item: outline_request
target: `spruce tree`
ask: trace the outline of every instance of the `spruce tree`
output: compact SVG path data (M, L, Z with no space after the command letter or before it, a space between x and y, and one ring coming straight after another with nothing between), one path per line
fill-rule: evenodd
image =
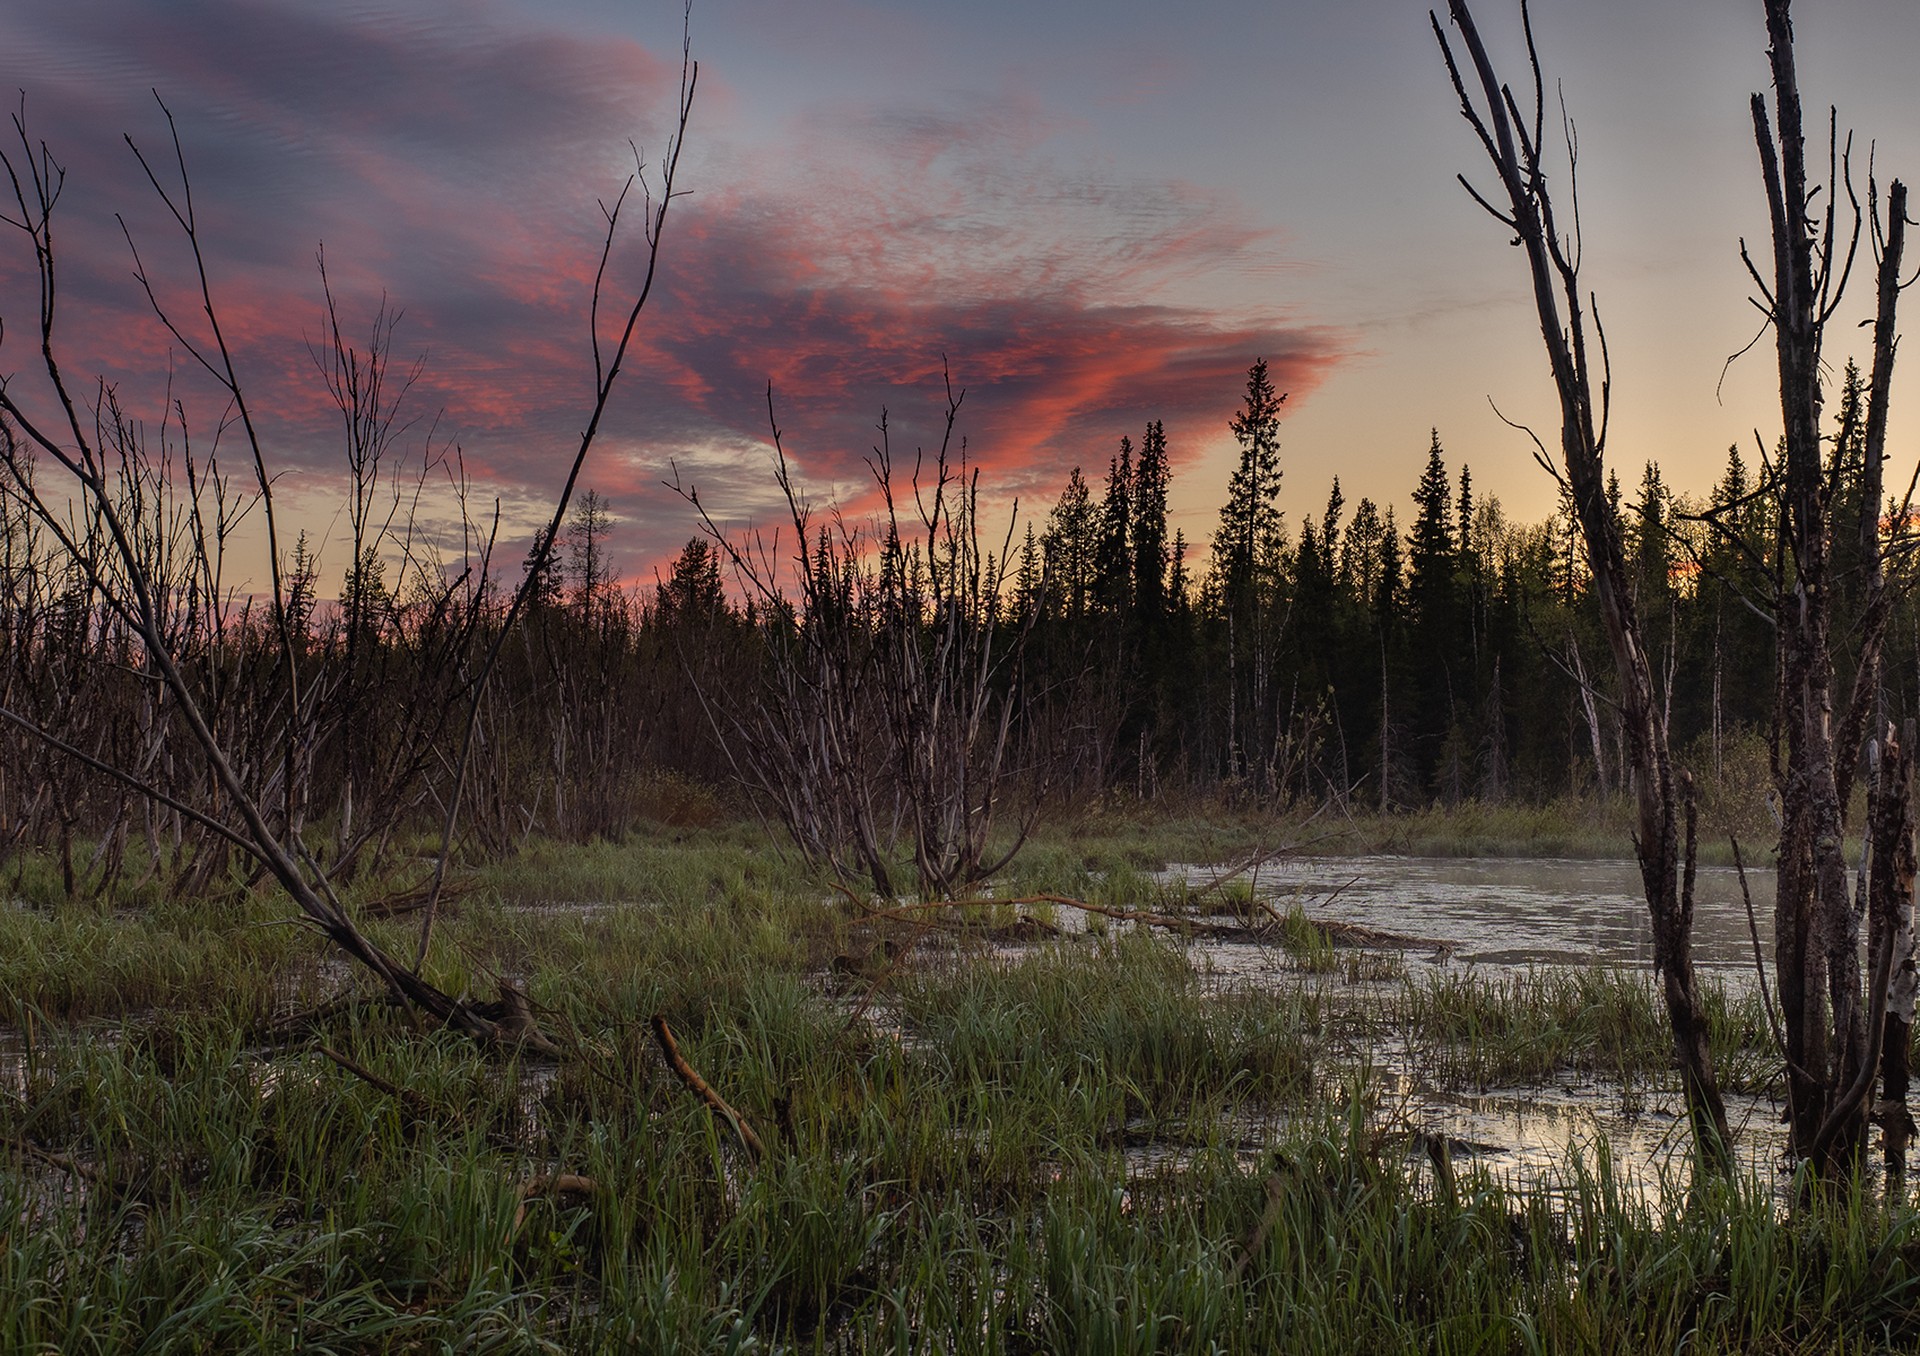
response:
M1044 575L1039 545L1032 523L1028 521L1014 578L1014 614L1017 619L1024 620L1045 607L1042 587Z
M1219 575L1225 607L1237 619L1251 620L1255 612L1255 595L1261 566L1277 557L1282 524L1277 499L1282 472L1279 463L1279 411L1286 397L1275 393L1264 358L1250 368L1243 406L1231 422L1231 430L1241 449L1240 461L1231 478L1215 544L1216 570Z
M613 521L608 501L590 486L583 493L575 509L567 534L568 564L574 585L574 602L583 619L591 625L600 609L601 599L611 586L614 577L606 557L604 543L612 528Z
M1375 504L1368 498L1363 498L1357 507L1352 521L1346 531L1340 552L1339 575L1342 588L1351 593L1359 606L1367 611L1373 609L1382 569L1382 539L1386 530Z
M1132 560L1130 541L1132 486L1134 475L1131 440L1123 435L1118 455L1111 460L1104 494L1098 516L1093 558L1094 598L1101 611L1113 617L1124 617L1130 609L1133 599Z
M705 537L697 536L689 539L673 563L666 579L655 586L655 620L663 627L701 626L723 618L728 614L718 552Z
M1409 533L1407 558L1409 601L1415 625L1431 643L1444 643L1454 608L1455 577L1458 558L1453 525L1450 487L1440 441L1434 429L1426 467L1412 497L1418 511Z
M1092 581L1095 522L1090 493L1078 465L1071 470L1067 484L1050 513L1048 523L1042 537L1042 550L1053 593L1066 617L1076 621L1086 614Z
M1672 494L1664 484L1658 465L1650 460L1645 465L1640 491L1640 501L1635 510L1630 537L1638 613L1644 624L1653 625L1661 619L1655 614L1665 612L1671 588L1672 557L1668 521Z
M1407 561L1411 652L1416 658L1409 698L1410 749L1422 778L1432 775L1455 720L1458 640L1458 557L1452 518L1452 495L1437 429L1432 434L1427 464L1412 497L1418 510L1409 534Z
M1191 610L1191 582L1186 562L1188 547L1183 530L1176 530L1173 546L1170 555L1167 596L1169 613L1174 616L1185 617Z
M1147 424L1133 478L1131 536L1136 615L1144 626L1152 628L1164 617L1167 607L1167 569L1168 565L1167 500L1170 478L1165 435L1160 420Z
M1327 506L1322 517L1321 548L1326 559L1329 575L1337 577L1342 513L1346 502L1337 476L1333 479Z
M1230 777L1250 771L1264 782L1265 759L1248 760L1246 750L1267 748L1271 731L1272 657L1272 613L1285 546L1277 500L1281 474L1278 452L1279 411L1285 398L1274 390L1264 358L1250 367L1243 406L1229 425L1241 449L1240 462L1230 480L1214 546L1214 568L1227 634L1228 705L1227 762Z

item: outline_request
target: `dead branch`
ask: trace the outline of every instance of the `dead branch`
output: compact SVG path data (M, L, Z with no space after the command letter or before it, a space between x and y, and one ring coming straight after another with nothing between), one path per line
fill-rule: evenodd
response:
M755 1164L765 1159L765 1150L761 1140L741 1113L724 1100L685 1060L664 1017L656 1012L651 1019L651 1027L667 1064L676 1077L720 1119L728 1125Z
M541 1173L521 1183L517 1189L518 1204L507 1234L509 1242L516 1237L524 1224L530 1202L535 1198L546 1195L582 1197L591 1197L599 1193L600 1187L596 1179L589 1176L567 1172Z
M426 1101L419 1093L391 1082L329 1046L323 1044L318 1047L319 1052L339 1067L377 1090L397 1100L416 1118L426 1118L430 1109Z
M80 1178L93 1186L104 1185L105 1179L98 1169L69 1155L46 1149L23 1136L6 1136L0 1141L20 1154L70 1175Z

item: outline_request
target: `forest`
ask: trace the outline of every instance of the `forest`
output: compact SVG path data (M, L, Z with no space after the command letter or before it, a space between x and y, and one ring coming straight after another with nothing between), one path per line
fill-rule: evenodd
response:
M1349 504L1334 477L1323 513L1292 528L1281 514L1281 401L1257 360L1232 427L1243 451L1206 558L1166 528L1171 459L1160 423L1125 437L1093 480L1076 466L1051 508L1002 554L980 540L992 529L960 514L976 558L971 632L1003 638L993 666L993 700L1006 702L1017 752L1003 774L1020 799L1207 799L1281 811L1322 805L1371 811L1613 795L1631 787L1616 695L1571 502L1545 522L1512 522L1434 436L1405 505ZM787 558L743 589L725 541L696 535L656 580L623 584L607 568L616 505L588 489L537 576L523 626L495 679L480 786L515 786L513 801L491 800L473 830L498 848L529 832L581 840L616 829L627 796L672 777L730 798L741 793L724 746L736 731L720 713L780 706L777 661L805 609L836 587L807 577L843 567L836 588L879 607L880 572L836 552L878 540L873 522L817 527L803 568ZM511 598L472 561L430 574L363 546L367 566L327 585L298 541L287 582L314 722L302 737L301 806L355 838L353 803L388 836L431 807L433 765L447 758L445 714L472 654L485 650ZM1745 779L1776 721L1770 571L1775 459L1728 448L1724 472L1704 501L1673 492L1650 460L1631 495L1610 475L1607 498L1625 544L1673 743L1697 777L1718 779L1734 756ZM125 708L139 687L95 659L129 643L71 563L56 573L43 535L15 508L0 563L10 707L99 756L164 766L165 721ZM155 812L14 726L7 809L6 836L18 849L51 849L79 834L106 845L147 830ZM173 605L239 700L274 705L273 619L262 605L200 597L189 579ZM1830 433L1835 519L1895 543L1899 499L1864 500L1864 383L1849 362ZM1836 634L1854 634L1867 590L1857 531L1836 536ZM1881 687L1885 721L1907 717L1914 666L1895 662ZM1919 637L1910 588L1900 587L1890 653L1910 656Z
M730 802L780 789L738 743L768 744L795 707L786 670L835 605L874 619L961 591L969 640L987 662L983 698L1008 722L995 784L1024 806L1221 801L1278 813L1330 806L1344 813L1611 796L1631 788L1616 687L1570 502L1545 523L1516 523L1447 456L1437 430L1404 505L1348 504L1336 478L1321 513L1291 527L1280 510L1282 401L1257 360L1231 427L1242 449L1207 557L1166 526L1173 457L1159 423L1119 440L1103 472L1070 471L1056 501L1017 535L978 521L972 497L920 543L901 520L815 519L803 567L786 535L750 543L695 534L662 576L629 584L608 569L616 506L586 489L538 570L488 570L488 561L387 555L408 524L391 523L343 579L322 579L303 538L295 541L285 587L304 704L295 767L263 760L256 773L268 798L291 776L300 816L328 824L342 860L373 865L411 830L427 826L462 730L449 717L467 675L500 632L513 589L532 577L525 614L488 690L472 832L483 856L534 834L578 842L620 829L637 795L677 779ZM7 729L5 840L15 852L57 851L77 893L111 889L130 838L186 872L198 830L38 738L36 728L187 796L159 770L192 762L171 757L166 709L116 656L135 639L17 502L0 553L6 707L25 719ZM1611 476L1607 499L1626 546L1673 746L1701 779L1755 776L1775 720L1770 569L1775 459L1728 448L1724 473L1703 502L1672 491L1650 461L1630 494ZM181 578L166 607L220 718L255 732L286 718L275 618L262 600L207 594L219 562ZM1830 434L1835 519L1895 543L1899 502L1865 503L1864 380L1848 365ZM1852 530L1836 538L1836 634L1854 633L1867 589ZM189 561L194 513L152 485L147 513L159 556ZM1910 712L1913 664L1891 664L1880 692L1883 725ZM1910 588L1900 587L1890 651L1909 656L1919 636ZM888 720L876 679L849 724L882 729ZM897 579L882 562L887 535L904 542ZM890 776L879 758L855 775L870 783ZM959 467L946 492L959 505Z

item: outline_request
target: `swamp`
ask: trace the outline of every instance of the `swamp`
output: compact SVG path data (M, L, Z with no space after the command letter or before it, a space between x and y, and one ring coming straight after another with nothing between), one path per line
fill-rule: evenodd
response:
M102 104L22 98L0 147L0 1352L1687 1353L1920 1351L1920 1225L1907 1151L1919 995L1920 467L1904 472L1893 404L1907 188L1833 113L1810 156L1789 0L1758 0L1749 97L1767 229L1739 245L1779 398L1776 432L1739 441L1704 497L1608 456L1614 353L1588 273L1575 184L1579 138L1529 7L1483 35L1466 0L1413 26L1474 172L1445 184L1497 228L1453 242L1451 280L1477 247L1525 265L1467 302L1394 299L1397 320L1348 331L1218 299L1291 276L1220 189L1060 180L1027 132L921 111L832 124L912 174L883 192L806 192L782 209L727 182L768 177L726 137L683 162L701 72L692 13L675 5L678 49L546 14L182 20L199 45L137 38L183 79L97 155ZM1426 449L1406 521L1334 475L1321 511L1282 511L1280 433L1291 384L1304 395L1403 321L1409 306L1538 328L1558 433L1542 436L1492 403L1505 440L1527 439L1554 507L1524 522L1414 417ZM446 386L365 259L425 239L423 329L450 350ZM298 303L269 230L303 233L385 200L392 234L309 255ZM584 150L582 118L645 111L665 133L596 196L601 152ZM357 90L395 51L444 42L435 77L400 119ZM0 12L0 47L70 74L63 20ZM1042 248L1028 202L1099 218L1104 235ZM850 229L846 212L979 274L962 284ZM1323 423L1302 420L1348 475L1375 477ZM221 87L252 79L260 115L236 115ZM1164 285L1212 297L1205 312L1162 305ZM1418 446L1379 450L1404 489ZM820 216L816 250L773 238ZM722 84L721 121L742 116L745 85ZM848 424L848 396L873 397L877 422Z
M1737 1171L1722 1179L1694 1175L1663 1017L1633 934L1646 931L1627 863L1292 856L1255 824L1143 823L1112 815L1040 833L1005 879L967 907L873 909L768 850L754 825L647 826L617 844L542 845L457 881L431 977L449 993L514 981L569 1057L491 1057L462 1034L422 1031L372 983L350 983L322 940L243 892L220 911L34 903L35 889L4 913L4 1236L0 1346L10 1350L540 1350L1313 1351L1896 1350L1920 1340L1920 1246L1910 1209L1868 1186L1798 1209L1780 1121L1780 1069L1750 968L1716 964L1707 988L1713 1045L1737 1128ZM663 1058L654 1017L728 1113L688 1090ZM1537 937L1536 950L1487 950L1483 928Z

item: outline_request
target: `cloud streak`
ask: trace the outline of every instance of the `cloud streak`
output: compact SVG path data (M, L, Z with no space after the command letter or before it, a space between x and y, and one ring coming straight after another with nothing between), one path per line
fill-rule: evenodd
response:
M279 455L300 472L303 500L322 502L335 425L305 347L321 333L315 250L321 244L348 313L370 316L384 290L404 313L396 354L428 354L415 411L441 409L481 487L505 499L516 531L557 484L591 400L586 311L602 223L594 195L617 191L629 131L667 127L678 64L629 40L591 40L495 5L329 7L258 0L194 0L163 8L127 3L13 7L0 22L33 127L69 167L62 247L75 357L139 398L157 399L171 347L139 297L114 212L122 212L182 321L193 318L179 243L119 138L171 155L149 88L159 89L179 119L224 319ZM1272 275L1285 246L1230 200L1177 181L1145 179L1057 151L1065 126L1018 88L898 105L822 104L772 133L696 123L695 195L676 204L664 244L664 281L587 481L609 494L623 522L613 544L625 569L642 573L690 533L686 507L657 487L670 462L689 468L722 512L741 517L766 507L766 387L772 383L790 448L809 482L856 494L881 408L890 410L898 447L937 441L943 363L967 394L962 420L972 456L996 490L1038 502L1056 491L1069 465L1102 466L1121 435L1163 418L1179 454L1220 436L1253 357L1266 356L1282 388L1304 397L1352 349L1349 336L1266 309L1223 310L1192 299L1196 280ZM9 323L0 370L26 366L21 241L0 249L0 295ZM614 262L611 293L633 285L642 247L632 238Z

